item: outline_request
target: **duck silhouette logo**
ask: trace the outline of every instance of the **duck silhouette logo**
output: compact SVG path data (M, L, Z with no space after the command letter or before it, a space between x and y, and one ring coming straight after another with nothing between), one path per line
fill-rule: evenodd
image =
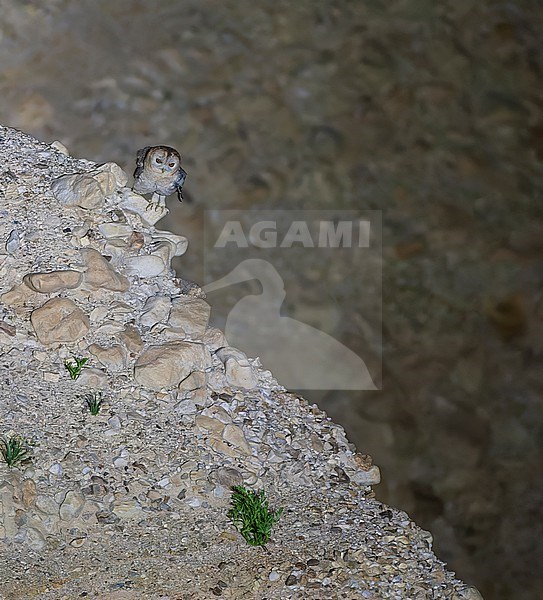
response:
M350 349L328 334L305 323L281 314L281 308L286 296L283 279L271 262L260 259L246 259L225 276L205 286L204 291L209 292L254 279L260 282L263 293L248 295L239 300L230 311L226 319L225 334L230 344L241 349L249 356L260 358L265 368L270 370L281 384L290 389L337 390L377 390L364 361Z

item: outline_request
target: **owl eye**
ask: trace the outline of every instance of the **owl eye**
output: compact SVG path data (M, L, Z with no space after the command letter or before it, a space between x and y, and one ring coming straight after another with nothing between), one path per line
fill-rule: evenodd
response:
M163 162L163 160L157 157L155 157L155 162L159 164L162 164Z
M170 167L174 167L175 165L175 163L174 162L170 162L168 166Z

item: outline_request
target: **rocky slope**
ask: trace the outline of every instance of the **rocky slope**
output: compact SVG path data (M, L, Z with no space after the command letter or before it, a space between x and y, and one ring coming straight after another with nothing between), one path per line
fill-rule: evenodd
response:
M318 409L282 388L260 364L229 345L220 331L208 326L210 309L199 287L174 277L169 261L187 251L187 239L154 227L163 215L127 187L127 175L114 163L100 165L71 158L60 144L49 146L15 130L0 127L0 317L1 435L19 435L30 442L30 458L12 468L0 463L1 598L290 598L480 598L479 592L455 579L431 551L431 536L417 527L405 514L374 501L370 486L379 482L379 470L347 441L343 430ZM227 519L231 485L265 489L272 505L285 508L267 549L249 547ZM76 357L89 359L77 380L71 380L64 364ZM85 404L89 394L103 401L101 412L93 417Z

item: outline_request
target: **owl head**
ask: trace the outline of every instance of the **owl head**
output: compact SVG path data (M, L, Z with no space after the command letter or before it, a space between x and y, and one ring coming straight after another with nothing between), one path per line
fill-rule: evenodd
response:
M153 171L158 174L170 175L177 172L180 168L181 158L178 152L173 148L166 146L157 146L150 148L145 157L145 166L149 168Z

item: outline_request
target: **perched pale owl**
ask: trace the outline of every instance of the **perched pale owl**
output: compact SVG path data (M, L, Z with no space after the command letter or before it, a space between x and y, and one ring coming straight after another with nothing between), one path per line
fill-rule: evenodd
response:
M133 190L140 194L152 193L150 204L156 204L156 207L165 206L165 197L177 192L179 201L183 200L181 189L187 175L181 166L181 158L179 153L173 148L166 146L148 146L137 151Z

